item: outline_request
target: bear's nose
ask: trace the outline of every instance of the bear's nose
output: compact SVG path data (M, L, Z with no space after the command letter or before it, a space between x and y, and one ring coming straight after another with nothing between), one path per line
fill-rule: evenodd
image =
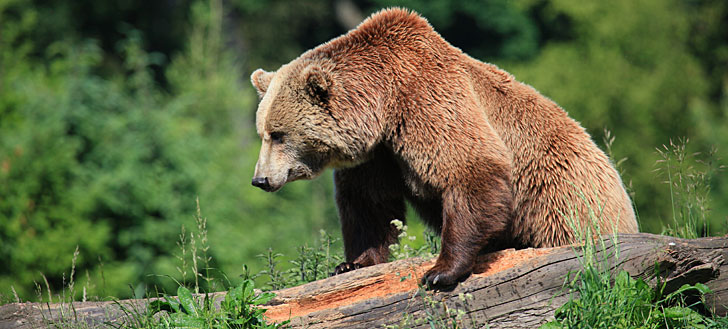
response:
M267 191L270 187L268 177L254 177L252 180L252 185L262 189Z

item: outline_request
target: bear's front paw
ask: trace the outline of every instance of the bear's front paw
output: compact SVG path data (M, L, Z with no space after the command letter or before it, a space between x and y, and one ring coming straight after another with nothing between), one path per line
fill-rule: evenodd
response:
M361 264L357 263L348 262L344 262L335 267L334 273L332 273L332 276L352 271L363 267Z
M427 286L428 289L448 290L455 287L458 282L466 278L469 274L469 272L462 273L449 268L443 268L437 265L426 272L422 279L422 284Z

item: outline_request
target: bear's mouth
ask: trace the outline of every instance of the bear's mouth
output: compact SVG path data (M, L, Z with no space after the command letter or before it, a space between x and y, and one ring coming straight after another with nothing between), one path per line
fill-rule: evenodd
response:
M282 185L269 185L261 188L265 191L268 192L275 192L281 189L284 184L280 184Z
M310 179L311 177L310 172L304 168L300 167L296 168L292 168L288 170L287 178L286 182L291 182L303 179Z

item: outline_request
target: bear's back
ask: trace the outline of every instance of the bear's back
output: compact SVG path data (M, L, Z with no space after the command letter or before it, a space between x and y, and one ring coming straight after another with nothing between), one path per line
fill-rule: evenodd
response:
M575 238L573 230L585 232L588 226L603 234L612 232L635 233L638 229L631 201L615 168L603 151L599 149L585 130L558 105L529 86L517 81L508 73L490 64L483 63L463 54L463 64L470 73L474 88L489 122L511 153L515 216L514 232L524 245L539 247L557 246L571 243Z

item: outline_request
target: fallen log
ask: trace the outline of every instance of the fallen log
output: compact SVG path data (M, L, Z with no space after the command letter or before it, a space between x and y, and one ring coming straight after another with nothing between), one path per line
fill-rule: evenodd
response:
M289 320L293 328L381 328L386 325L397 325L406 321L408 327L430 327L420 323L424 319L449 321L453 315L466 327L481 327L487 323L492 328L535 328L552 318L555 310L567 300L566 292L562 288L566 278L581 268L579 247L567 246L554 248L506 250L482 256L474 274L451 291L426 292L418 286L419 279L435 260L410 259L369 267L300 286L276 291L276 297L268 303L266 316L273 321ZM688 240L642 233L619 235L616 246L609 237L604 239L604 248L596 259L606 259L611 269L622 269L653 284L664 283L666 291L672 291L685 284L706 283L713 292L707 296L708 309L721 317L726 315L728 303L728 236ZM0 306L0 328L34 328L54 323L75 323L82 322L91 327L133 322L128 309L144 310L150 299L110 302L92 302L65 304L16 303ZM215 293L218 298L225 293Z

